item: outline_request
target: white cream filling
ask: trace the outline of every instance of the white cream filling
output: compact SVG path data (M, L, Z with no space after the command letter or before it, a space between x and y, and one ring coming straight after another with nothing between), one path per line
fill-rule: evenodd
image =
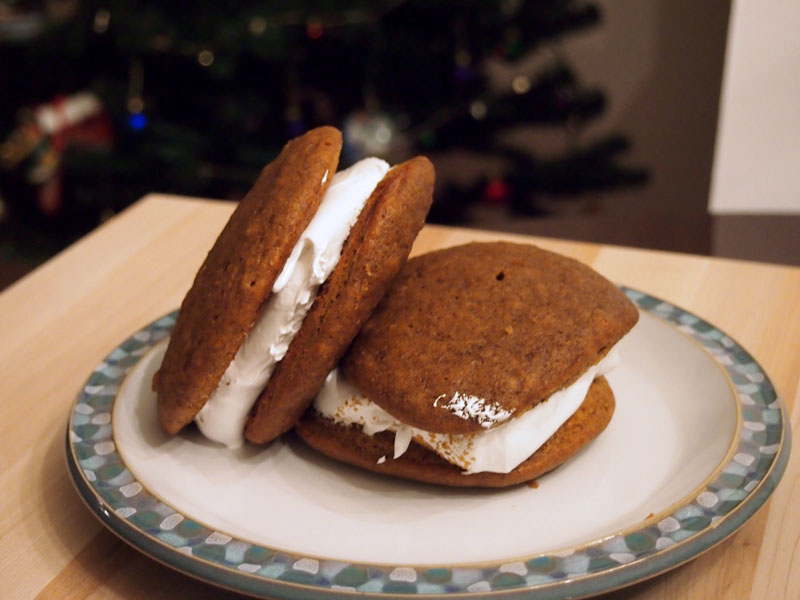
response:
M338 262L343 244L370 195L390 168L385 161L369 157L334 175L315 215L298 240L273 286L272 293L251 330L222 377L216 389L195 418L198 427L207 438L235 449L244 443L243 431L250 409L265 386L275 366L285 355L291 342L316 296L319 287L328 277ZM321 184L329 177L327 171Z
M394 458L401 456L407 449L412 439L428 447L449 462L462 468L467 473L489 472L508 473L539 449L580 407L593 380L611 370L619 361L618 352L615 346L601 361L588 369L571 385L556 392L547 399L518 417L509 419L510 414L501 416L506 420L502 424L478 433L457 435L430 432L404 424L364 396L354 385L343 378L336 368L330 373L314 404L315 410L323 416L345 425L358 424L368 436L383 431L395 431ZM474 404L486 407L496 416L499 412L496 406L474 396L458 395L473 400ZM466 419L463 402L456 402L454 413Z

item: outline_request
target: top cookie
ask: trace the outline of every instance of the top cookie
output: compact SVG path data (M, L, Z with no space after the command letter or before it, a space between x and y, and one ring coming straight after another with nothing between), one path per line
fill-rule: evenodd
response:
M265 443L290 429L304 413L326 378L381 298L407 258L416 235L423 225L432 200L434 173L433 165L425 157L417 157L391 169L370 196L343 247L339 262L321 289L282 361L277 365L255 406L245 429L245 437L253 443Z
M265 167L252 189L239 204L206 258L184 300L162 364L152 383L158 397L158 415L162 428L169 433L176 433L192 420L208 399L249 331L295 243L314 215L337 167L342 142L339 130L323 126L289 142L275 160Z
M463 398L468 409L470 396L484 399L483 405L518 416L570 383L605 354L638 320L638 311L618 288L587 266L569 258L529 245L499 242L469 244L425 254L408 261L343 358L341 366L347 379L355 383L364 395L404 423L427 431L456 434L479 432L492 426L490 414L471 415L449 399Z

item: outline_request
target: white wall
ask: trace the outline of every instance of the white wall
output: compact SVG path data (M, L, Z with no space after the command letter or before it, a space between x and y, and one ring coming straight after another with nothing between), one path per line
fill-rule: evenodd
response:
M712 213L800 213L800 2L787 0L735 0L732 6L724 73L720 114L709 208Z

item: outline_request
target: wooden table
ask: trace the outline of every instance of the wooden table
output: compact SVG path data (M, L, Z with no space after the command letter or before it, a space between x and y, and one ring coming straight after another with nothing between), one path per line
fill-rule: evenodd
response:
M79 499L68 478L64 453L65 429L73 398L95 365L127 335L179 305L208 249L232 210L232 204L150 195L0 294L0 359L2 478L0 501L0 587L2 598L202 598L237 597L170 570L132 549L104 529ZM790 410L795 443L800 439L800 269L796 268L537 238L523 238L468 230L429 226L420 234L414 252L476 239L523 239L586 262L611 279L675 303L708 320L737 339L766 370ZM613 595L620 598L800 598L800 559L800 453L795 449L781 483L767 504L734 535L687 565Z

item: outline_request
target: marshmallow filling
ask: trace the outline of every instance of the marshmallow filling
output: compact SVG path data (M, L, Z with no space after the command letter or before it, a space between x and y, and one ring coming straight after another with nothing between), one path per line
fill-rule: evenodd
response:
M432 401L437 404L446 401L445 407L461 418L477 418L487 430L472 434L445 434L426 431L403 423L366 397L336 369L329 374L313 405L318 414L342 425L359 425L365 434L372 435L382 431L395 432L394 459L403 455L413 440L435 452L450 463L463 469L465 474L484 472L509 473L539 449L578 409L583 402L594 379L609 372L619 362L618 351L615 346L599 362L588 369L575 381L517 417L476 396L456 394L450 399L439 397ZM492 421L488 424L481 418L487 414L492 415Z
M259 316L209 399L194 419L205 437L234 449L244 443L243 430L251 408L266 385L276 365L284 356L317 294L320 285L328 278L338 262L344 242L372 192L388 171L390 166L384 161L376 158L367 158L335 174L313 218L298 240L273 286L272 291ZM328 179L327 171L320 185Z

